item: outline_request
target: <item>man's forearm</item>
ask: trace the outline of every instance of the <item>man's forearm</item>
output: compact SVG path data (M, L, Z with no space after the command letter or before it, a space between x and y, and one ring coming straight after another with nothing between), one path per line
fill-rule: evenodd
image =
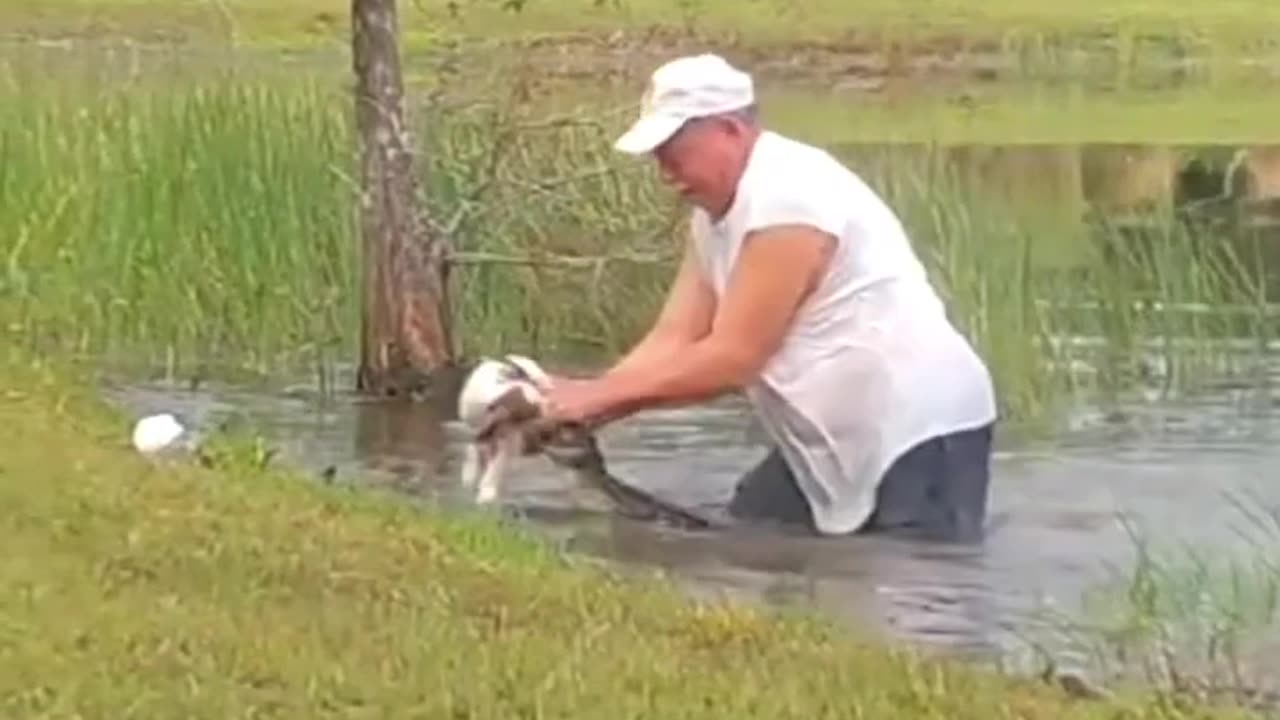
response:
M604 373L605 377L627 374L639 368L650 367L673 360L681 349L689 346L689 343L675 340L659 335L651 335L646 337L626 355Z
M630 352L601 376L600 380L612 382L620 377L625 377L633 373L642 374L653 368L680 361L681 351L690 347L691 343L670 339L660 336L648 336ZM612 405L604 412L596 416L593 423L598 426L618 421L641 409L651 409L671 404L659 402L646 406L638 404Z
M646 408L661 406L677 406L699 402L736 389L744 383L750 371L741 358L716 343L704 341L682 347L678 358L656 359L652 362L638 363L625 371L613 372L603 380L607 387L601 415L608 418L615 418Z

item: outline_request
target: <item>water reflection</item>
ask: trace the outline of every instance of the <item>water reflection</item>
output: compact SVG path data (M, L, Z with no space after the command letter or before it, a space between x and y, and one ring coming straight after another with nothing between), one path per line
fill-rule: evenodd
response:
M1280 222L1280 145L1266 144L1244 146L1207 144L1165 145L1134 143L954 144L940 145L913 143L840 145L837 152L859 163L892 163L899 168L913 167L935 173L948 172L961 182L1009 205L1078 218L1087 210L1107 217L1141 212L1154 214L1219 200L1214 209L1234 208L1250 214L1255 222L1270 226Z
M448 458L448 439L439 409L422 402L408 403L385 401L363 401L354 404L352 457L359 458L362 468L385 477L390 486L411 492L420 492L424 482L444 474Z
M1151 211L1162 208L1173 202L1178 189L1178 176L1185 159L1178 148L1127 144L1105 146L1093 146L1084 148L1080 155L1080 188L1085 201L1098 212L1109 215L1136 210ZM1207 187L1200 192L1214 192L1215 188Z

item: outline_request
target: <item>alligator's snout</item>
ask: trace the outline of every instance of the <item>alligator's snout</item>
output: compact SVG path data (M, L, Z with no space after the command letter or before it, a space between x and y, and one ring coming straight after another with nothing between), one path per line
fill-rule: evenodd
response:
M604 472L604 460L591 435L581 428L571 425L559 424L548 429L540 441L542 452L556 464L579 471L588 470Z

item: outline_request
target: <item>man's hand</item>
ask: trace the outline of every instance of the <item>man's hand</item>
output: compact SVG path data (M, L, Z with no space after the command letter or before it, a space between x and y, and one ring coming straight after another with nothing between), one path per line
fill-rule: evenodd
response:
M562 422L575 422L590 426L596 423L605 412L608 395L603 385L605 381L598 379L584 379L554 378L552 386L545 398L546 405L545 416L548 420Z
M691 241L686 244L682 261L660 313L646 336L603 376L592 378L574 378L552 375L550 388L541 388L548 400L547 421L575 422L594 427L617 419L626 414L628 409L609 402L617 376L668 364L679 357L681 351L709 333L716 303L713 290L700 273L695 248Z

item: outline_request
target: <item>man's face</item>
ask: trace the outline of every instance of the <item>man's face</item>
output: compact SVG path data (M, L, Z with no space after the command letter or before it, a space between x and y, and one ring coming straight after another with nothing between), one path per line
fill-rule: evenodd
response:
M653 152L664 182L675 189L685 199L717 215L725 211L734 194L745 148L746 135L736 121L723 118L693 119Z

